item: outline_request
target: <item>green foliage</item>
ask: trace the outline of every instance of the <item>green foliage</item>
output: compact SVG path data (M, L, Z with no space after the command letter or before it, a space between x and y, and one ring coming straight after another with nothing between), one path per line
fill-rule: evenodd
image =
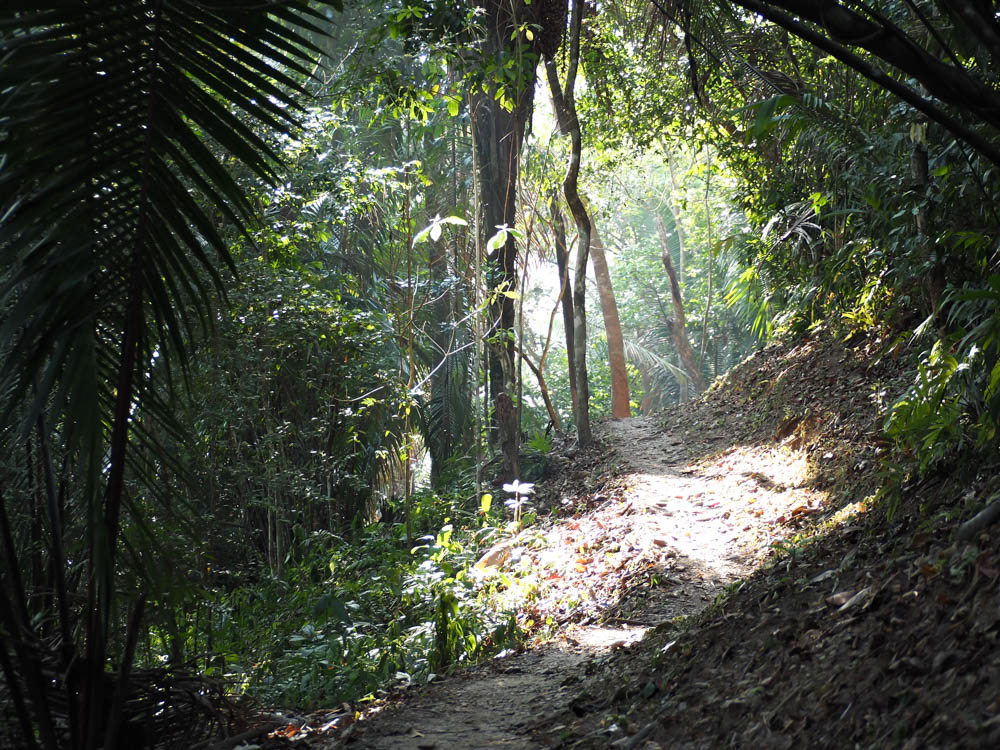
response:
M232 313L220 323L217 344L198 370L197 395L183 419L196 427L195 439L185 442L186 461L200 479L198 485L210 493L201 505L212 508L216 524L226 524L213 543L216 553L230 564L237 535L251 535L245 542L279 569L287 542L254 538L255 530L268 528L268 516L277 517L277 533L285 538L296 524L311 532L320 528L345 528L374 511L373 489L382 487L401 443L404 414L409 402L399 383L390 376L399 356L386 342L392 324L349 290L357 285L351 278L306 267L273 270L248 266L241 285L231 293Z
M552 447L552 441L549 435L543 431L537 430L532 433L527 442L526 447L530 450L537 453L545 454L551 451Z
M4 695L12 697L24 746L91 748L118 741L114 722L105 729L106 707L112 703L107 669L125 679L139 648L147 645L145 611L159 613L184 598L184 585L169 580L170 556L194 538L196 516L183 493L170 492L187 478L187 467L165 447L184 439L187 426L175 420L175 386L192 375L194 344L212 330L225 277L234 267L226 238L251 230L258 218L238 171L262 185L276 182L280 159L273 142L298 125L296 101L319 53L309 39L340 3L277 2L253 7L125 1L103 9L87 4L12 2L0 9L0 90L0 186L0 415L0 448L9 459L2 469L0 504L4 566L1 600ZM82 673L76 687L62 684L72 667ZM166 703L156 713L172 724L174 706ZM8 486L20 502L7 507ZM44 490L34 479L46 475ZM184 627L172 629L180 642Z
M917 458L920 471L925 471L961 445L964 433L960 423L963 415L962 400L963 386L956 377L970 366L968 361L961 362L950 352L948 344L939 340L919 365L916 382L893 404L886 422L886 433L896 441L902 453Z
M214 634L216 648L229 656L226 670L247 694L267 703L308 708L361 699L392 683L425 680L460 663L476 660L515 643L519 633L511 613L497 611L492 601L495 584L483 585L472 573L480 538L488 538L489 528L460 540L452 524L446 524L410 551L402 543L400 525L389 529L374 523L352 542L323 532L314 534L281 579L271 577L220 596L215 604L218 627Z
M946 296L942 310L953 333L938 339L920 361L915 382L893 405L886 422L886 431L895 441L903 457L914 461L917 471L924 473L969 446L984 453L993 450L1000 440L1000 275L991 275L983 286L951 289Z

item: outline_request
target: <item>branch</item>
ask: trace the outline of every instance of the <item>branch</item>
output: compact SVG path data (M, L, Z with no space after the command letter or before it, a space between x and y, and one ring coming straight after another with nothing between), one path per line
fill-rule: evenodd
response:
M779 3L768 3L757 0L733 0L737 4L756 13L828 53L870 80L896 95L970 145L1000 167L1000 151L989 140L948 113L912 88L893 79L884 71L866 61L832 37L839 37L849 44L857 44L916 79L938 98L977 115L984 123L1000 128L1000 103L992 90L971 78L967 74L941 62L907 40L837 4L826 4L825 11L803 0L783 0ZM820 24L830 32L831 37L826 37L795 18L772 6L778 4L813 22Z

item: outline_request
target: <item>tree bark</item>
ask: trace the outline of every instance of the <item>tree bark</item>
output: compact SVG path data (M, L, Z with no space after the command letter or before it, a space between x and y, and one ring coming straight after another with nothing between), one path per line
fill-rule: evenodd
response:
M698 360L699 371L702 371L706 348L708 327L712 303L713 281L713 271L714 261L712 243L712 218L710 202L711 157L709 156L708 168L706 171L705 184L704 205L706 221L707 240L708 286L705 311L703 321L699 355Z
M497 81L489 80L474 88L470 100L470 112L474 128L474 144L478 158L480 203L485 237L489 239L502 227L514 227L516 217L519 158L526 125L532 109L535 59L518 49L524 40L516 32L520 23L538 23L538 10L521 1L485 0L481 4L485 31L481 51L484 58L507 57L516 61L514 83L502 86ZM489 381L489 401L495 404L499 393L513 393L515 308L514 297L499 293L490 307L491 333L488 337L487 362ZM516 268L518 251L513 234L507 234L506 241L487 255L487 284L492 291L517 292L518 278ZM493 427L489 434L491 444L496 444L499 424L494 414ZM501 93L509 102L510 108L505 108Z
M439 488L442 478L442 469L446 460L455 450L456 426L453 419L455 409L447 408L446 400L453 394L452 379L456 374L455 369L446 362L439 365L431 377L430 390L430 402L432 411L437 404L435 427L426 445L431 458L430 477L432 487ZM448 267L445 243L443 239L429 241L428 254L429 277L437 298L431 303L432 319L431 338L434 344L436 358L448 358L451 347L448 325L454 303L452 290L447 280ZM448 284L447 288L440 292L436 291L442 286Z
M488 239L502 227L511 228L515 225L520 152L528 119L532 110L536 64L541 54L552 56L558 48L565 24L565 3L552 0L481 0L477 3L485 32L479 51L484 61L513 61L513 80L490 78L473 87L470 100L478 167L482 229ZM487 349L489 392L488 402L496 407L499 394L515 394L514 373L514 297L500 292L490 307L491 326ZM505 242L488 254L487 283L492 291L517 292L517 248L513 235L508 233ZM502 426L495 410L489 437L492 445L504 437L501 432L510 426ZM513 448L515 463L519 430L515 428Z
M561 288L560 296L567 355L567 363L572 406L572 412L575 418L578 395L575 364L573 296L569 273L569 253L566 242L565 223L554 194L550 202L550 207L555 237L555 250Z
M591 247L593 265L608 345L611 380L611 409L613 418L630 418L630 399L628 377L620 319L603 244L596 226L592 226Z
M499 435L499 439L503 460L503 468L502 481L509 483L517 479L519 471L519 428L512 399L508 393L502 392L496 398L494 405Z
M658 214L656 220L661 246L662 254L661 258L669 278L671 289L671 294L675 317L672 330L675 346L697 394L705 390L706 384L697 360L691 348L686 335L684 309L679 284L671 259L665 226Z
M575 106L574 86L579 63L579 50L583 11L583 0L573 0L570 27L570 42L565 89L560 87L554 58L547 55L545 64L554 108L561 130L571 135L571 156L563 184L565 197L578 228L577 257L573 289L574 315L574 366L576 370L578 396L574 414L578 443L582 447L589 446L593 440L589 417L589 386L586 364L587 335L585 301L586 271L591 239L591 222L579 193L577 184L580 168L582 148L582 137Z
M911 174L914 180L914 187L920 199L914 218L921 258L928 271L924 277L924 289L927 299L928 314L938 311L945 284L944 275L940 264L934 256L930 239L931 234L930 205L930 181L929 159L926 138L926 122L918 121L911 126L911 138L913 145L911 153Z

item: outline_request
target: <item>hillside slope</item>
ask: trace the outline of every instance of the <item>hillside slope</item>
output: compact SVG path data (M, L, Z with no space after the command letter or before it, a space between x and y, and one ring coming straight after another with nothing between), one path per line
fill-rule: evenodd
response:
M892 519L873 499L888 450L880 435L885 406L909 381L903 368L872 341L852 346L820 334L810 339L771 345L742 363L698 400L660 415L601 424L599 445L581 452L568 440L549 457L549 479L539 484L534 502L549 515L484 555L484 574L518 581L533 592L517 619L536 638L523 649L464 669L428 685L402 688L363 707L338 707L296 720L261 746L401 748L585 748L1000 747L1000 596L1000 532L987 528L971 544L954 540L956 525L977 511L996 483L995 471L983 467L979 476L937 477L908 487Z
M951 748L1000 747L1000 595L1000 529L986 529L970 543L955 540L958 521L973 514L996 485L995 470L960 477L936 477L907 488L893 519L871 503L885 449L879 438L880 408L905 385L906 377L889 357L878 359L874 347L853 349L825 339L772 346L744 363L693 406L666 414L665 423L689 436L694 472L778 449L806 460L808 487L826 496L796 531L788 528L772 543L766 564L704 612L677 627L670 623L655 629L642 642L602 662L585 687L594 711L586 718L563 712L581 739L563 746L668 748L775 747L843 748L848 747ZM539 744L562 746L539 735Z

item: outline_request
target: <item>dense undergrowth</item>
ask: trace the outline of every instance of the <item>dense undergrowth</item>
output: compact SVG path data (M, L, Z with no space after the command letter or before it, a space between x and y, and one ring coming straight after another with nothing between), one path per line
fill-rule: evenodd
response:
M403 523L372 523L344 537L320 530L300 539L292 549L281 577L267 575L215 594L213 647L225 656L224 672L236 691L259 704L309 708L365 701L393 686L426 682L458 665L471 663L522 643L531 625L519 616L520 606L530 599L537 584L514 571L492 574L474 566L487 547L512 535L536 516L527 508L517 524L488 494L471 508L468 502L426 491L415 495L413 521L417 536L408 545Z

